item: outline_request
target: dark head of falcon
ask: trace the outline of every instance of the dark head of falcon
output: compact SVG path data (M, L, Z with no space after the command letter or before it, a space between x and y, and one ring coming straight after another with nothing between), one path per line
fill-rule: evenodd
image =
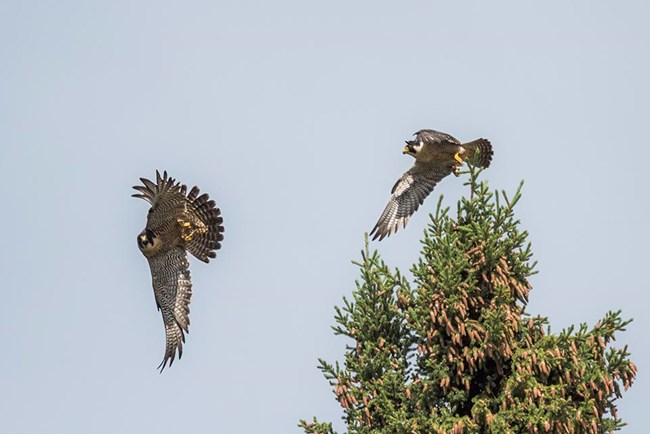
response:
M139 249L144 252L153 248L156 240L156 236L153 231L149 229L144 229L138 236L137 241Z
M411 155L415 157L417 153L420 149L422 146L422 144L417 142L418 141L412 140L414 141L405 141L406 145L403 149L402 153Z

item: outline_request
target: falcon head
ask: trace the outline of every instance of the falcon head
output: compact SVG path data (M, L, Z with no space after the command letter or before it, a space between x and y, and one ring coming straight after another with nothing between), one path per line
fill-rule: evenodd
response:
M406 141L406 145L403 149L403 154L408 154L414 157L416 156L418 152L422 149L423 145L423 141L418 141L412 140L414 141Z
M139 235L137 240L138 246L145 256L153 253L160 247L161 241L155 234L154 232L148 229L144 229Z

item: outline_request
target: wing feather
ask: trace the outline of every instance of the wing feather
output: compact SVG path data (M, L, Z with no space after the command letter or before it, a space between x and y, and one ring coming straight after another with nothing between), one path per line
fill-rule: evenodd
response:
M433 130L428 129L424 129L415 133L416 141L422 141L426 143L437 145L441 144L446 142L451 144L460 145L460 143L457 139L450 135L445 133Z
M439 181L451 173L451 167L439 164L425 164L416 162L412 168L402 175L391 191L392 195L389 201L376 224L370 233L375 241L378 237L381 240L397 231L400 226L405 227L409 219L417 210Z
M180 360L183 352L183 344L185 340L185 333L189 333L189 327L190 323L189 316L190 311L189 307L192 293L192 284L186 252L181 247L177 247L148 258L152 276L152 281L156 302L161 312L166 332L166 347L164 357L158 368L163 371L167 364L172 365L177 353Z
M165 202L170 195L174 195L185 196L181 191L183 187L172 178L168 176L166 170L161 178L159 171L156 171L156 183L146 178L139 178L143 185L141 186L133 186L133 188L142 194L135 194L132 196L141 198L150 203L154 208L161 202Z

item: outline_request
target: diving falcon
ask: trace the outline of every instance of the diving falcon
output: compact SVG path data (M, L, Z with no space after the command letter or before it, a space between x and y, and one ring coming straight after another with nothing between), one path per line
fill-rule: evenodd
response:
M185 333L189 333L189 306L192 293L192 288L187 251L204 263L217 256L215 251L220 249L224 230L220 210L207 194L199 195L199 187L193 187L188 193L187 188L168 176L166 170L162 176L156 170L156 182L140 177L142 185L132 187L139 192L131 196L146 200L151 206L148 212L146 227L138 236L137 241L138 247L149 262L156 304L162 315L166 333L166 347L163 360L158 367L161 373L168 364L172 365L177 352L179 360L182 356Z
M465 160L478 167L485 168L489 167L493 154L491 143L486 139L482 138L463 144L455 138L445 133L427 129L423 129L415 133L415 140L406 141L406 145L403 149L403 154L409 154L415 158L415 163L395 184L391 190L392 196L376 224L369 235L374 235L373 240L377 239L381 240L397 231L400 226L405 227L409 219L435 187L440 180L452 173L458 176L462 164Z

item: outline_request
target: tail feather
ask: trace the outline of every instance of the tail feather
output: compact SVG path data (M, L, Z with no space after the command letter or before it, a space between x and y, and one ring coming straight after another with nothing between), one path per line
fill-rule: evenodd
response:
M488 168L492 160L493 152L492 146L489 140L481 138L462 145L466 150L468 154L467 160L473 165L483 168Z
M195 186L188 195L188 199L194 208L194 212L204 225L202 230L196 232L192 239L187 245L188 251L198 259L205 262L209 262L209 258L216 258L216 250L220 250L224 232L223 221L220 209L216 207L215 200L210 200L208 194L203 194L198 197L199 189Z

